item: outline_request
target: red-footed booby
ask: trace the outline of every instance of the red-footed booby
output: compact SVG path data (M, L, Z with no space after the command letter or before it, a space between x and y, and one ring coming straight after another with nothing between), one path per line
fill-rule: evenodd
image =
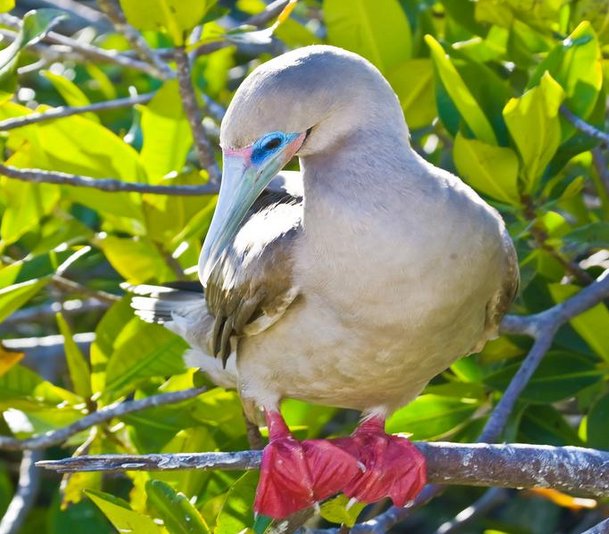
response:
M519 282L515 251L500 215L457 177L424 161L410 146L408 130L396 95L377 69L358 55L330 46L310 46L284 54L257 67L239 87L222 122L223 175L217 207L200 256L199 275L205 294L143 286L135 289L134 307L144 320L162 322L189 342L188 363L207 372L221 386L237 388L252 422L260 409L266 417L270 441L264 450L255 511L279 519L339 492L366 503L389 497L400 507L415 496L425 483L424 458L406 438L385 434L384 419L417 396L429 381L458 358L481 349L486 341L496 336L500 319L510 305ZM290 433L280 414L280 401L286 397L363 411L363 422L350 438L298 442ZM282 195L264 190L294 156L299 157L301 173L285 173Z

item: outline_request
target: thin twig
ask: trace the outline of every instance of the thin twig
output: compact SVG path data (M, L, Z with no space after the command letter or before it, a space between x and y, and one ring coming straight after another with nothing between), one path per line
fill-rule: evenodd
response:
M139 31L132 27L127 21L123 13L113 0L97 0L98 4L107 17L111 21L118 32L124 35L140 58L151 65L156 71L156 77L163 79L170 79L175 78L176 74L159 56L155 51L151 49Z
M219 184L221 175L215 159L214 152L203 127L201 111L198 105L196 95L192 84L189 59L184 47L177 47L175 50L175 58L177 70L179 87L183 105L186 114L189 122L198 156L199 161L203 169L207 170L209 178L210 184Z
M172 186L152 185L107 178L99 179L87 176L82 176L59 172L54 172L37 169L20 169L0 164L0 174L11 178L34 183L47 183L70 186L91 188L111 192L136 192L141 193L186 196L195 196L217 194L219 189L218 184L209 182L202 185L178 185Z
M68 315L82 314L94 311L104 310L108 308L109 302L100 300L96 298L89 298L85 300L77 299L68 300L61 302L56 302L49 304L44 304L21 309L12 314L3 321L0 327L12 326L16 324L42 321L49 318L53 318L57 312Z
M36 467L36 463L42 458L42 454L38 451L25 450L23 454L20 466L18 483L16 491L5 513L0 522L0 534L18 534L29 512L34 505L37 497L40 484L40 472Z
M0 122L0 131L6 131L37 123L90 112L94 112L147 103L151 100L155 93L145 94L122 98L75 107L58 107L42 112L33 113L24 116L6 119Z
M583 534L608 534L609 532L609 519L607 519L582 533Z
M43 39L44 42L65 46L68 50L76 52L84 57L98 61L114 63L124 67L142 71L154 77L157 77L157 72L155 68L146 62L134 59L113 50L107 50L76 40L53 31L49 31ZM17 30L21 27L21 22L19 18L6 14L0 14L0 22L5 25ZM38 51L37 44L31 45L32 48ZM16 36L11 37L14 40Z
M590 124L576 115L563 104L560 107L560 111L565 118L574 126L583 133L589 136L597 139L606 145L609 145L609 134L601 130Z
M51 281L53 285L63 291L74 292L86 295L91 298L110 304L121 300L120 296L101 290L94 289L64 277L59 274L52 275Z
M0 450L28 450L42 449L63 443L70 437L86 429L117 417L149 408L181 402L195 397L205 392L207 388L191 388L191 389L157 395L142 399L116 403L89 414L69 426L48 432L44 434L23 440L6 436L0 436Z
M600 497L609 495L609 452L577 447L556 447L540 445L514 444L466 444L442 442L415 442L416 446L426 458L429 481L445 484L522 488L549 487L580 495ZM259 467L261 459L261 451L249 451L166 454L84 456L39 462L40 466L60 472L89 471L119 472L124 471L143 471L196 469L233 470L247 470Z
M275 0L268 5L265 10L258 14L252 16L245 21L245 24L257 27L261 27L269 22L279 15L288 4L290 0Z

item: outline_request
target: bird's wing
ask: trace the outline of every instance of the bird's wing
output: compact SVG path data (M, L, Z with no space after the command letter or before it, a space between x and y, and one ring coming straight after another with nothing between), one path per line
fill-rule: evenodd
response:
M213 327L209 337L210 352L226 361L232 350L230 339L236 336L255 335L268 328L278 320L298 295L298 290L292 283L292 257L293 243L301 229L302 209L302 197L298 195L298 182L293 173L283 173L255 203L231 245L211 273L206 285L205 296L209 312L213 317Z

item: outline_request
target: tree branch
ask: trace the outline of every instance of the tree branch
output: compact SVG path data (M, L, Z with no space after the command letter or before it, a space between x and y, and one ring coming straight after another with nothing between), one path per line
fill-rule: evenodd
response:
M609 296L609 270L606 270L596 281L584 288L575 296L543 312L529 316L525 320L506 317L502 325L502 333L524 334L532 337L536 340L513 379L489 418L480 436L480 440L489 442L498 440L506 425L509 417L518 398L552 344L555 335L559 328L574 317L599 303L605 298Z
M559 447L518 444L463 444L443 442L417 442L416 446L426 456L429 481L445 484L521 488L544 487L553 488L575 494L598 497L609 495L609 452L577 447ZM91 471L118 472L123 471L160 471L185 469L248 470L259 467L262 452L251 451L166 454L84 456L38 462L39 466L60 472Z
M50 431L42 435L22 440L7 436L0 436L0 450L37 450L60 444L70 437L86 429L117 417L149 408L181 402L195 397L205 392L207 388L191 388L191 389L157 395L138 400L119 402L101 409L88 415L68 426L57 430Z
M34 113L25 116L6 119L0 122L0 131L7 131L36 123L42 122L84 113L106 110L146 103L150 101L155 93L149 93L140 95L101 102L97 102L86 106L70 107L58 107L47 111Z
M609 145L609 134L600 130L579 117L570 111L564 104L560 106L560 111L565 118L574 126L583 133L589 136L597 139L606 145Z
M36 462L40 460L42 456L39 451L33 451L27 450L24 451L19 471L19 478L16 492L11 500L7 509L0 522L0 534L18 534L30 510L35 503L40 485L40 472L36 467Z
M607 519L582 533L583 534L605 534L609 533L609 519Z
M113 24L117 31L124 35L140 58L151 65L156 70L156 77L163 79L168 79L175 78L176 74L159 56L155 51L151 49L141 34L127 22L123 13L113 0L97 0L98 5L104 13Z
M184 109L188 119L192 133L200 164L208 173L210 184L218 185L220 181L221 175L215 159L214 152L203 127L201 111L198 105L195 92L192 84L189 59L184 47L177 47L175 50L175 57L180 93Z
M178 185L172 186L152 185L107 178L99 179L87 176L82 176L59 172L54 172L37 169L20 169L0 164L0 174L18 180L36 183L47 183L70 186L91 188L111 192L132 192L154 194L193 196L217 194L219 189L218 184L210 182L200 185Z

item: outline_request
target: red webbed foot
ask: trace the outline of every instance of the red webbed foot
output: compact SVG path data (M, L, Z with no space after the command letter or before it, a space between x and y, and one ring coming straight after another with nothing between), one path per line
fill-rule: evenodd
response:
M299 442L290 433L279 412L267 412L267 420L270 440L263 452L260 479L257 490L254 508L257 513L277 519L282 519L293 513L310 506L341 491L347 484L361 473L358 460L341 448L326 440L310 440Z
M335 440L336 444L352 455L358 458L366 469L342 489L345 494L362 502L371 503L389 496L396 506L402 507L417 496L425 484L426 480L425 458L407 438L384 433L384 419L377 417L364 421L349 438Z

